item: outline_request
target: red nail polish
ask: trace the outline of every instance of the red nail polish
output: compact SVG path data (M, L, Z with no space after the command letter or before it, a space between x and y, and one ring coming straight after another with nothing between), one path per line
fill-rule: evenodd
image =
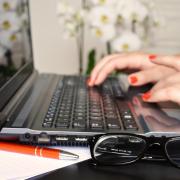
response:
M145 101L147 101L151 96L151 92L149 92L151 91L147 92L142 95L142 99Z
M155 60L157 57L157 55L152 54L150 55L149 56L150 61L151 60Z
M138 80L139 79L135 76L130 76L130 80L131 84L135 84Z

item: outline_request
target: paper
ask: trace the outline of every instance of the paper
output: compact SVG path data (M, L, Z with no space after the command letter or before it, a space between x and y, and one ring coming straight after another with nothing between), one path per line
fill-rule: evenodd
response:
M78 160L59 160L47 158L37 157L29 155L26 155L15 153L0 151L0 179L16 180L23 179L28 178L26 177L31 177L51 171L57 169L82 161L86 160L90 158L91 158L89 148L85 147L55 147L53 148L60 149L71 152L80 156Z

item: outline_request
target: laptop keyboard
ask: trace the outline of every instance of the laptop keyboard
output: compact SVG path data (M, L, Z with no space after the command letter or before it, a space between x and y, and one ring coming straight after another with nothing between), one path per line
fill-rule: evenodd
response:
M56 128L67 129L71 128L76 129L97 130L101 130L107 129L109 130L114 129L135 130L135 132L138 128L136 123L130 110L127 105L123 100L124 96L115 78L110 78L104 82L101 86L91 88L86 85L86 77L65 76L64 79L59 82L51 100L50 104L42 125L45 128Z

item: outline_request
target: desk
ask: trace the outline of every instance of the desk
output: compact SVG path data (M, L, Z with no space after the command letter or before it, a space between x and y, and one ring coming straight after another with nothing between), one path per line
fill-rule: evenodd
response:
M50 180L50 179L57 180L94 180L127 180L179 180L180 178L180 169L176 168L172 166L167 162L163 162L141 161L134 164L123 166L116 166L110 167L106 166L96 166L92 165L92 161L90 160L86 160L86 161L66 167L49 173L48 174L37 177L35 178L37 179Z

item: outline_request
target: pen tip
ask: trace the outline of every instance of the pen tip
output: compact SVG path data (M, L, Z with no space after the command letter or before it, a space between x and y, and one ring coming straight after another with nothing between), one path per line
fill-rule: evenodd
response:
M62 159L69 160L67 159L71 160L75 160L79 158L79 156L75 154L65 151L62 151L62 149L59 155L59 159Z

